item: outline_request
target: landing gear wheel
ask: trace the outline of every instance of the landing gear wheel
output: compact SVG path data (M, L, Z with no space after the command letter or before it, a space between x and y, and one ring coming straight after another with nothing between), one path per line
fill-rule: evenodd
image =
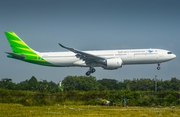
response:
M162 69L160 67L160 63L158 63L157 71L158 70Z
M93 69L91 69L91 73L94 73L96 71L93 67Z
M160 70L162 68L158 67L157 66L157 70Z
M96 70L92 67L91 66L87 72L86 71L86 76L89 76L90 74L95 72Z
M89 71L88 71L86 72L86 76L88 76L92 73Z

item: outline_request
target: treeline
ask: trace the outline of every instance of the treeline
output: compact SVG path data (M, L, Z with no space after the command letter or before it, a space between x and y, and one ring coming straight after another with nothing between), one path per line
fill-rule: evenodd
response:
M26 106L31 106L52 105L56 104L65 105L101 105L108 104L105 102L109 101L111 103L108 105L120 106L124 106L124 99L126 99L126 105L131 106L160 106L158 107L165 106L175 106L180 105L180 94L176 91L163 91L159 92L145 91L140 91L120 90L114 90L94 91L71 91L54 93L48 94L50 93L45 93L25 91L14 90L0 89L0 103L18 103L22 104Z
M135 78L131 80L127 79L122 80L124 81L120 81L113 79L109 79L105 78L100 80L97 80L96 77L90 76L68 76L63 79L61 85L58 84L60 83L55 83L52 81L49 82L45 80L38 81L36 77L32 76L29 80L26 80L19 83L14 83L11 78L2 78L0 81L0 88L14 90L20 90L38 92L46 92L53 93L61 91L69 91L73 90L84 91L95 91L114 90L121 90L140 91L155 91L155 86L158 92L159 91L179 91L180 89L180 79L173 77L169 80L156 79L144 78L139 78L141 79Z
M35 92L47 92L52 93L57 92L59 91L58 86L58 84L53 82L54 81L47 82L49 81L45 80L38 81L36 77L32 76L28 81L28 79L19 83L15 83L11 81L13 80L10 78L2 78L0 82L0 88L14 90L32 91Z
M180 105L180 81L178 78L174 77L169 80L164 80L144 78L135 78L131 80L125 79L122 81L118 81L114 79L106 79L106 78L99 80L92 76L68 76L64 78L60 84L52 81L49 82L45 80L38 81L36 77L32 76L31 78L26 80L19 83L15 83L9 78L2 78L0 81L0 103L18 103L29 106L38 105L66 104L82 105L101 105L105 104L110 101L110 105L116 105L123 106L125 98L128 106L165 106ZM155 85L157 89L155 92Z

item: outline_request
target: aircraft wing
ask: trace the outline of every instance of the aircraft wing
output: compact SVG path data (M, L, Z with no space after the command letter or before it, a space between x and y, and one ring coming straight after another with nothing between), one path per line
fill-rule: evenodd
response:
M61 47L73 52L76 53L76 57L84 61L85 61L86 64L96 63L103 64L104 66L105 62L106 59L92 54L90 54L86 52L81 51L73 48L67 47L59 43L59 44Z

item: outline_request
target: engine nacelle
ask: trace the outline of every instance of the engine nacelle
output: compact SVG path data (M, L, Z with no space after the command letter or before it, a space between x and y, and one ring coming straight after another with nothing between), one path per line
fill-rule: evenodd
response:
M106 62L106 66L103 66L104 69L110 70L117 69L122 67L123 62L121 58L110 58L112 59L107 59Z

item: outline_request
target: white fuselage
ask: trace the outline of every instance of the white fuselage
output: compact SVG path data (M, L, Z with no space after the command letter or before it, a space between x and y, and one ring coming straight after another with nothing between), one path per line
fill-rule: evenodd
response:
M122 65L142 64L157 64L171 60L175 58L176 56L176 55L169 51L160 49L129 49L125 50L108 50L90 51L82 51L96 56L102 57L107 59L116 58L121 58L122 60ZM75 56L76 54L72 52L41 52L37 54L39 55L44 59L50 63L58 67L78 66L85 67L90 67L84 61L80 59ZM97 67L101 67L103 66L99 64L95 64L92 66Z

